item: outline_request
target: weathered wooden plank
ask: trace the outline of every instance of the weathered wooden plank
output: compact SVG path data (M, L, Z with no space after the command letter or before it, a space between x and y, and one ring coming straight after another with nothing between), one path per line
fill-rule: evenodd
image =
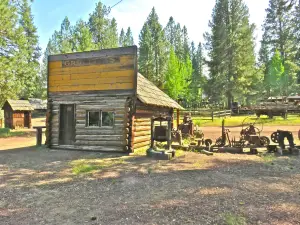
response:
M133 149L135 150L139 148L150 146L150 141L144 141L146 142L137 143L133 145Z
M135 46L129 46L131 47L126 47L111 49L104 49L100 51L92 51L88 52L72 53L67 54L53 55L49 56L49 61L57 61L66 60L79 59L77 58L84 59L88 59L98 57L107 57L114 56L131 55L135 55L137 52L137 47Z
M101 84L93 85L95 84L85 85L76 85L72 86L64 85L53 86L49 86L49 92L62 92L81 91L100 90L116 90L129 89L133 89L133 83L114 83L110 84Z
M63 99L67 99L72 98L70 99L85 98L100 97L109 97L122 98L126 98L134 93L132 89L128 89L126 90L113 90L99 91L95 90L91 91L86 91L66 92L59 92L49 93L48 98L53 100L57 100L59 98L63 97Z
M94 81L95 84L110 84L114 82L120 83L133 82L134 76L133 72L131 71L117 71L113 73L109 72L103 73L92 73L80 75L53 75L49 77L49 84L50 86L61 85L70 85L87 84L91 84L91 81Z
M136 117L135 121L136 123L145 122L151 122L151 118L138 118Z
M151 126L150 125L148 126L135 126L133 129L134 132L145 131L151 131Z
M105 141L103 140L111 141L124 140L124 135L107 135L103 134L101 135L76 135L75 140L89 140L91 141L96 140L100 140Z
M147 142L145 141L150 141L150 135L145 135L147 136L134 137L134 144L138 143Z
M76 135L122 135L126 133L127 132L123 130L125 129L114 129L108 130L110 129L104 130L100 130L92 129L94 130L84 129L76 129Z
M150 129L146 131L144 131L134 132L134 137L138 137L148 135L152 134L151 133L151 129Z
M89 141L85 140L76 140L75 145L79 145L92 146L125 146L127 144L126 141L108 141L102 140L104 141L98 140L100 141L87 140Z
M142 126L151 126L151 122L138 122L134 124L135 127Z
M122 146L113 146L109 147L105 146L87 146L69 145L57 145L52 147L56 149L67 150L76 150L93 151L97 151L114 152L124 152L124 147Z

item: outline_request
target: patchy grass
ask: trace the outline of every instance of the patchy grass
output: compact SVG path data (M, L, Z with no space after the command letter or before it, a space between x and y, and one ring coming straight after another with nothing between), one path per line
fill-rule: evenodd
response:
M146 155L146 151L150 148L148 147L142 147L144 148L140 148L133 151L135 152L131 155L138 156L145 156Z
M10 129L6 128L0 128L0 138L16 137L19 136L24 136L28 133L21 131L11 131Z
M123 164L125 163L124 159L120 158L116 159L84 159L72 161L70 164L72 167L72 172L76 175L87 173L90 173L95 171L99 171L103 169L118 165Z
M263 161L266 163L273 163L274 160L276 160L276 156L275 155L271 153L266 153L268 154L263 154L259 156L263 159Z
M270 119L266 116L261 116L261 117L257 119L258 118L255 115L251 116L234 116L225 118L225 126L242 126L244 120L244 124L247 125L251 123L262 124L272 126L282 125L286 126L291 125L300 125L300 117L296 115L289 115L287 119L286 120L281 117L275 117L272 119ZM214 121L211 121L211 117L193 117L193 121L196 125L201 126L221 126L221 125L223 118L214 118Z
M246 218L242 216L237 215L232 213L226 213L224 216L225 223L228 225L244 225L248 224L246 222Z

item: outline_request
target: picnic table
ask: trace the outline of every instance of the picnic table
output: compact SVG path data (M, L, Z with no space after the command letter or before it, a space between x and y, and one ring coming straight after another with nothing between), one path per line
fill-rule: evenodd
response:
M45 126L35 126L32 128L36 129L36 145L39 146L42 144L42 129L47 127Z

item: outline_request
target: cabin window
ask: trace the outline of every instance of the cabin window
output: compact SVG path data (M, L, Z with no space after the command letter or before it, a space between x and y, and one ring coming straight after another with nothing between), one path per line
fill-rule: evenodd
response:
M99 127L100 125L100 112L98 111L89 111L87 114L87 126L90 127Z
M110 127L114 125L114 113L112 112L103 112L102 110L101 115L102 126L108 126Z
M87 111L87 127L110 127L114 126L114 114L113 112L97 111Z

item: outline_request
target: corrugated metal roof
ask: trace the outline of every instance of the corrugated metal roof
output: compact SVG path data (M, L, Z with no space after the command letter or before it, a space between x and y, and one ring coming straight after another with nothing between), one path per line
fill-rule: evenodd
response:
M6 101L8 102L8 103L11 107L13 111L29 111L34 110L32 106L31 105L28 100L12 100L10 99Z
M139 100L145 104L150 105L172 108L177 109L184 109L179 104L162 91L156 86L142 75L138 72L137 83L137 96Z

